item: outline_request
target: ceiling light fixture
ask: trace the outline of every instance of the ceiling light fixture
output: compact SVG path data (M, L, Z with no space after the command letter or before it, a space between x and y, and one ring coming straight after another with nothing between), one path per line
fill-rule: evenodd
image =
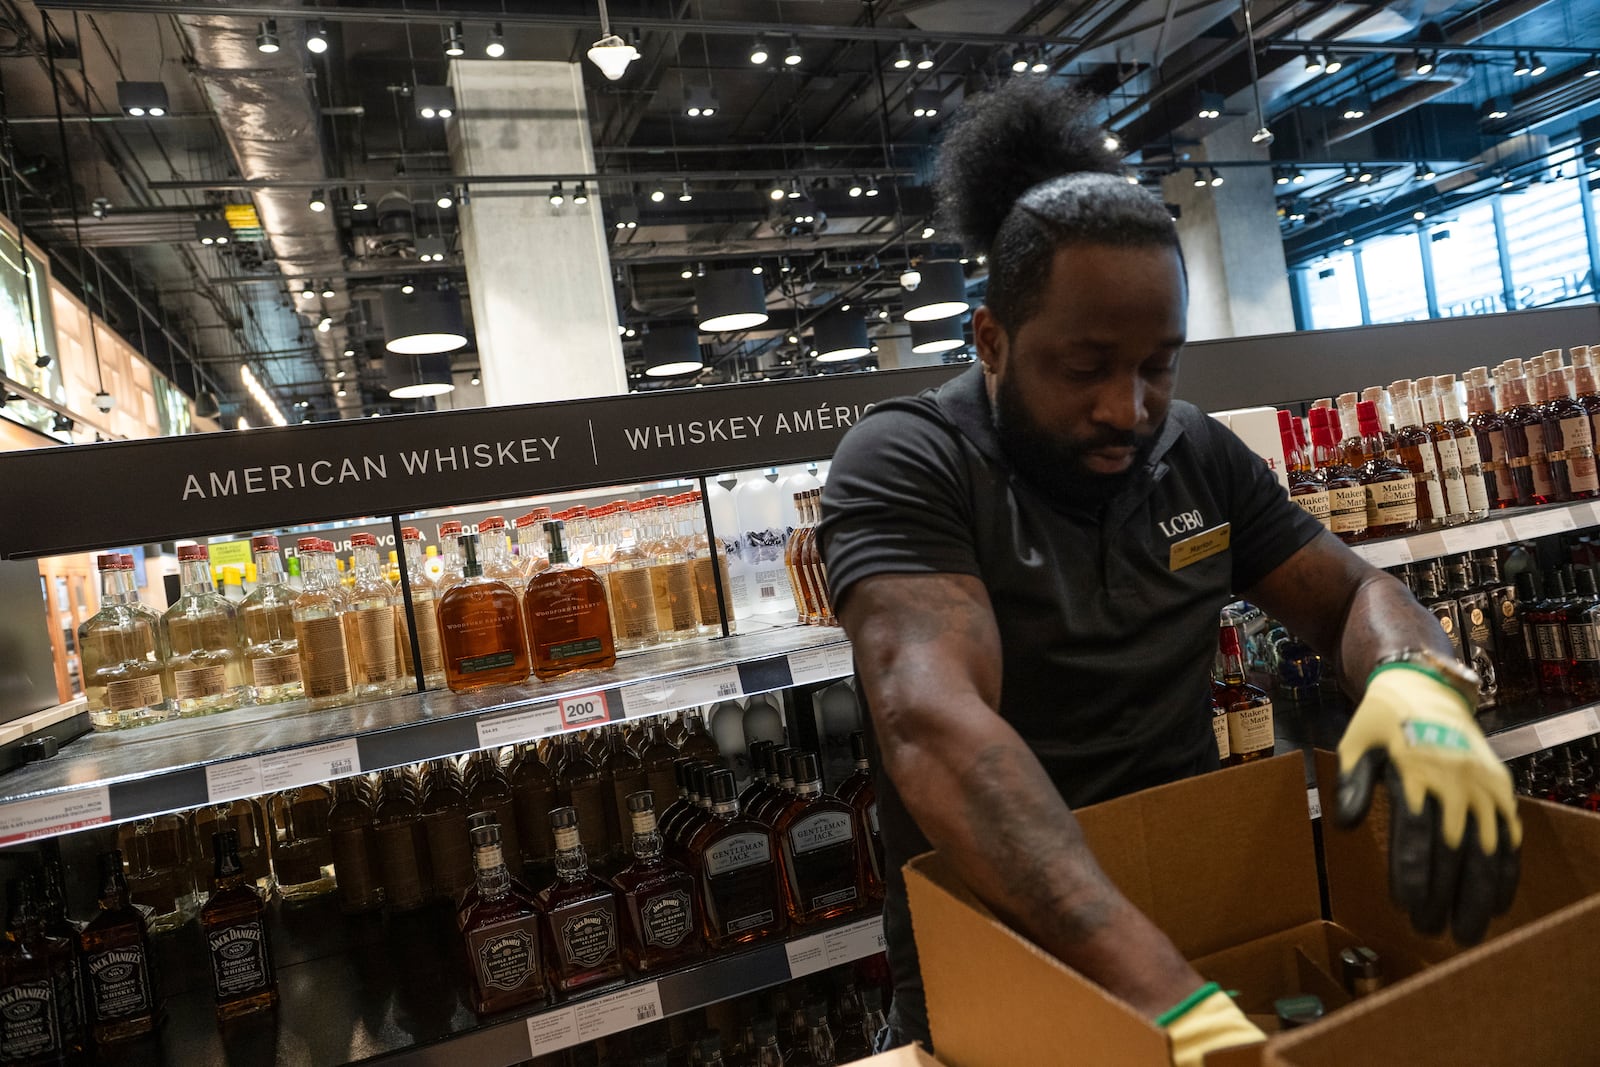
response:
M1208 185L1208 182L1202 171L1198 168L1194 168L1194 176L1192 180L1192 185L1197 188L1202 188Z
M787 256L780 258L780 273L786 274L791 272L793 268L791 263Z
M1426 212L1420 209L1413 211L1412 216L1415 221L1423 221L1426 217Z
M703 332L719 333L750 329L768 321L765 289L760 277L748 270L733 268L706 272L695 280L695 295L699 329Z
M909 69L913 64L908 45L903 41L897 45L892 63L892 67L897 70Z
M165 85L159 82L117 82L117 93L120 109L131 117L147 117L158 118L167 115L169 108L168 94Z
M367 200L364 187L358 187L351 204L351 211L363 212L368 210L370 206Z
M687 88L685 96L685 114L689 117L712 117L718 109L719 102L712 88L708 86L692 86Z
M664 201L666 194L662 188L657 187L650 193L650 199L652 202L659 203Z
M703 370L705 365L697 331L692 325L657 325L645 334L643 342L646 376L658 378L678 377Z
M454 206L454 199L450 192L446 191L440 193L435 202L437 208L444 210L448 210Z
M1214 91L1200 91L1200 107L1198 111L1198 117L1212 120L1220 118L1225 104L1225 97L1223 93Z
M231 239L231 229L226 221L217 219L203 219L196 222L196 237L203 246L227 245Z
M1307 51L1304 58L1304 73L1309 76L1316 76L1322 74L1325 68L1325 63L1321 54Z
M616 205L614 229L621 230L628 230L637 229L639 224L639 210L636 204L629 202Z
M1483 117L1489 120L1499 120L1507 118L1511 107L1509 97L1503 96L1495 96L1486 101L1483 107Z
M1374 176L1373 172L1364 168L1357 174L1357 181L1361 183L1369 183L1374 180Z
M859 177L851 178L850 184L847 189L847 195L852 198L857 198L861 197L864 191L864 187L862 181Z
M933 56L930 47L927 43L923 43L915 66L917 70L924 71L932 69L935 64Z
M416 112L423 119L448 119L454 115L455 101L452 89L445 85L432 85L416 84L413 89L412 95Z
M1437 69L1437 53L1426 53L1418 52L1415 57L1415 71L1418 76L1425 76L1431 74Z
M1219 187L1223 185L1225 180L1222 174L1214 167L1210 170L1210 176L1209 185L1213 187Z
M1582 77L1587 78L1592 78L1600 75L1600 54L1596 54L1592 53L1586 62L1583 69Z
M317 294L314 288L314 283L309 280L303 285L299 295L304 300L308 300L315 299Z
M870 178L864 195L868 197L876 197L880 194L880 190L878 180L876 176Z
M1046 74L1050 71L1051 67L1048 55L1045 51L1041 50L1035 53L1029 68L1030 72L1039 75Z
M1324 65L1324 73L1331 75L1337 73L1342 69L1344 65L1342 60L1336 55L1331 53L1327 55Z
M1546 65L1541 61L1537 55L1530 53L1529 59L1530 63L1529 76L1536 77L1543 75L1548 69Z
M935 228L931 225L924 225L920 233L920 239L925 240L932 238L935 234Z
M452 23L448 29L443 50L447 57L456 58L465 54L463 39L463 27L460 20Z
M1343 246L1348 247L1354 245L1355 239L1352 237L1346 236L1342 242Z
M474 386L481 386L481 375L475 372L470 379L470 384Z
M906 276L902 274L902 286L906 288L908 294L903 300L903 317L909 321L928 321L960 315L968 309L965 273L960 263L954 260L937 260L923 263L916 273L920 275L919 283L914 287L904 285Z
M1530 75L1531 70L1531 66L1528 60L1521 52L1515 53L1513 75L1518 77Z
M680 203L686 203L693 200L693 194L687 179L683 179L681 183L680 191L677 198Z
M1285 171L1274 168L1274 185L1283 186L1289 184L1290 180L1290 175Z
M916 354L936 354L954 350L963 346L965 342L961 316L957 315L935 320L910 320L911 351Z
M269 18L260 22L256 39L256 46L258 51L265 54L273 54L278 52L280 48L276 19Z
M580 180L573 196L573 203L576 205L583 205L589 203L589 198L586 187L586 183Z
M752 45L749 54L749 60L752 65L765 65L770 57L770 53L764 43L758 38Z
M413 283L408 280L401 285L399 292L405 295L412 295L415 291L415 287Z
M921 88L913 91L908 98L907 104L913 116L919 118L930 118L938 115L942 101L940 94L934 89Z
M786 195L786 190L781 180L777 180L773 185L768 194L770 199L774 201L780 201L784 199Z
M557 207L561 206L565 200L562 183L557 182L549 194L548 199L550 204Z
M319 333L326 333L330 332L333 324L333 320L330 316L324 315L319 320L316 328Z
M1291 184L1298 185L1304 184L1307 179L1305 173L1296 167L1292 172L1291 177Z
M318 213L326 212L327 207L327 203L323 189L318 189L313 191L308 201L308 208L312 211Z
M495 22L487 39L484 51L488 58L502 58L506 53L503 28L501 22ZM589 58L593 59L593 53L596 46L591 46Z
M798 66L803 60L803 54L796 38L791 35L784 58L784 64L788 66Z
M412 292L385 290L382 299L383 320L386 332L385 350L403 355L424 355L450 352L465 346L467 342L460 297L456 291L447 287Z
M331 282L324 282L320 295L325 299L333 299L336 294Z
M327 52L330 44L328 34L327 21L318 18L308 29L306 41L306 49L313 54L323 54Z
M695 275L692 267L685 265L680 271L680 278L686 280L692 279Z
M865 319L861 313L850 314L848 304L825 312L813 323L813 345L818 363L843 362L871 354L871 343L867 335Z

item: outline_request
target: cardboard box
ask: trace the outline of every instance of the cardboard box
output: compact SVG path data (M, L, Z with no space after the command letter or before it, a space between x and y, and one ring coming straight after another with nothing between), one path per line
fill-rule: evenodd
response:
M1244 1007L1270 1011L1271 1000L1288 992L1319 992L1338 948L1354 940L1381 953L1389 981L1397 981L1458 952L1447 938L1422 938L1388 898L1386 796L1375 797L1372 813L1360 827L1344 832L1324 819L1325 869L1319 872L1307 810L1303 758L1294 754L1164 786L1084 809L1076 814L1099 864L1130 901L1161 927L1202 974L1245 992ZM1074 1067L1165 1067L1170 1063L1166 1035L1145 1018L999 922L970 892L946 861L936 853L915 858L906 870L935 1050L952 1067L1007 1067L1054 1062L1063 1049L1072 1049ZM1521 808L1525 829L1522 888L1511 911L1491 925L1491 936L1502 935L1600 891L1600 817L1554 805L1525 800ZM1319 779L1329 784L1323 804L1332 811L1333 756L1319 753ZM1260 1048L1209 1059L1217 1063L1259 1063ZM1325 920L1320 903L1324 878L1332 912Z
M943 1063L927 1053L915 1044L896 1049L860 1060L851 1061L851 1067L944 1067Z
M1278 426L1278 409L1270 406L1259 406L1208 413L1231 429L1248 447L1265 461L1286 491L1289 487L1283 449Z
M1448 960L1405 983L1361 1000L1356 1006L1309 1027L1276 1037L1263 1048L1266 1067L1341 1067L1352 1064L1416 1067L1588 1067L1600 1057L1600 896L1573 905L1509 933L1486 946Z

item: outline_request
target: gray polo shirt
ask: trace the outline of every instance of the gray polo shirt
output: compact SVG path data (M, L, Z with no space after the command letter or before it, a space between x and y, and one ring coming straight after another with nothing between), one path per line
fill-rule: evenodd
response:
M878 574L956 573L975 576L985 584L994 608L1002 649L1001 714L1034 750L1069 806L1080 807L1218 767L1208 699L1219 611L1316 536L1321 526L1288 498L1267 465L1226 428L1183 401L1174 402L1146 464L1121 493L1100 507L1051 498L1011 471L996 435L979 365L934 391L880 405L848 432L834 458L823 498L821 544L836 610L859 580ZM900 867L929 846L884 774L878 776L879 816L889 882L884 921L896 986L896 1015L911 1037L929 1039ZM1199 533L1228 524L1230 547L1176 568Z

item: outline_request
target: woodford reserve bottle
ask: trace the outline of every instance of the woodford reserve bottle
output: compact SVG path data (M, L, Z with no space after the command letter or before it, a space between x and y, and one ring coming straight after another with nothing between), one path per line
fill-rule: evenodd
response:
M623 953L629 967L642 974L652 973L698 955L702 947L694 878L683 866L664 856L662 839L656 825L653 797L649 791L638 791L625 796L624 803L631 827L631 861L611 879L621 897L623 916Z
M819 759L814 752L802 752L795 761L795 797L775 820L785 887L785 901L791 921L798 927L824 921L856 910L862 902L860 840L855 810L848 803L823 793Z
M77 935L83 966L87 1019L95 1045L100 1046L141 1036L153 1030L157 1016L156 990L151 973L149 935L142 912L131 904L123 871L123 856L118 849L99 856L100 883L99 912Z
M243 674L242 636L236 607L215 591L206 545L185 545L178 548L182 582L180 598L160 617L178 716L195 716L234 709L249 701L249 690Z
M1219 631L1219 647L1223 661L1222 687L1216 693L1218 700L1228 711L1230 764L1237 765L1271 757L1275 741L1271 699L1264 691L1248 683L1239 628L1233 619L1225 616Z
M605 585L593 570L569 561L565 539L565 526L560 520L544 523L549 546L549 567L528 580L524 601L529 646L534 674L543 681L577 669L610 667L615 664L616 652ZM649 588L648 572L640 575L647 593Z
M215 857L213 889L199 919L211 963L217 1018L223 1022L275 1007L278 997L277 982L266 928L264 903L245 873L238 856L237 835L231 829L213 835L212 850Z
M687 851L700 886L704 928L707 944L715 950L751 942L783 931L788 924L779 886L779 871L770 828L739 814L732 771L718 767L709 776L711 807L707 821L696 834Z
M269 704L300 698L303 693L292 612L293 591L288 587L276 536L265 535L252 538L251 545L257 571L257 585L238 607L245 638L245 658L247 679L254 688L256 704Z
M536 901L511 877L501 847L502 829L496 822L472 827L470 836L476 891L458 914L473 986L473 1007L478 1014L491 1014L524 1005L545 1002L550 996L541 954L541 911Z
M570 993L622 977L625 971L620 952L616 893L591 874L580 837L577 813L569 806L553 810L548 816L556 845L556 880L540 892L537 900L544 913L545 957L550 986L560 993Z
M503 581L486 576L478 559L478 536L469 534L460 537L464 576L443 593L438 606L446 676L449 687L456 692L471 691L498 684L512 684L525 681L529 674L527 646L524 638L522 610L515 592Z

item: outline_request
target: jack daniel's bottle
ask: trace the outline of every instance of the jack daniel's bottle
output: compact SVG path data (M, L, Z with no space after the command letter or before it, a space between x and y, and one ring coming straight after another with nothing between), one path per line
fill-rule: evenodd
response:
M199 917L211 965L218 1020L225 1021L275 1007L279 995L265 921L264 904L239 860L237 832L230 829L212 835L215 879L212 892Z
M78 935L84 970L86 1008L94 1042L98 1046L141 1036L153 1030L157 1016L156 994L150 966L150 949L146 924L142 913L130 903L121 850L114 850L99 856L101 887L98 914Z
M473 1007L480 1014L489 1014L532 1003L543 1003L549 995L541 959L540 940L540 910L536 902L512 879L501 850L501 827L496 823L474 826L470 833L477 892L460 916L474 993Z
M614 892L591 874L580 838L577 813L569 806L548 813L556 844L556 880L539 893L539 903L545 912L546 964L551 986L561 993L569 993L624 976L619 943L616 898Z

